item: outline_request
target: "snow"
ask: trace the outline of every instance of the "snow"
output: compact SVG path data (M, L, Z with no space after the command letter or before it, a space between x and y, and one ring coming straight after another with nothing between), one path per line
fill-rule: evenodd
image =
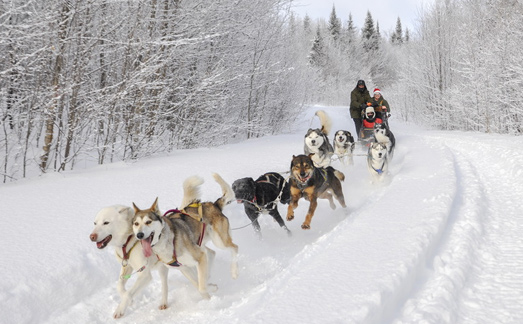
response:
M263 239L259 240L250 226L239 228L249 223L241 205L231 203L224 211L231 221L233 239L240 249L240 276L235 280L230 277L230 253L218 249L210 281L218 285L210 300L202 300L196 289L176 269L169 272L169 309L159 311L160 283L156 272L153 281L127 310L123 318L114 321L112 314L120 299L116 290L119 268L112 247L100 251L89 239L95 214L103 207L115 204L150 206L157 196L161 210L180 207L183 179L194 174L204 177L203 194L205 200L215 200L222 192L210 174L217 171L229 184L241 177L256 177L268 171L287 172L292 156L303 153L303 136L308 127L318 127L318 119L313 117L315 110L324 109L333 121L332 135L338 129L355 130L345 107L311 107L285 135L271 136L219 147L177 151L167 156L146 159L133 163L116 163L75 171L49 174L0 186L1 207L4 226L1 237L2 280L0 284L0 315L4 323L153 323L162 322L191 323L453 323L523 323L523 203L522 137L451 131L431 131L390 119L397 143L388 183L371 184L364 156L356 156L354 166L343 167L336 161L332 164L347 175L343 187L348 208L331 210L326 200L320 201L309 231L300 229L309 202L301 201L294 220L286 223L293 234L290 238L267 214L260 217ZM280 205L279 210L285 219L287 205Z

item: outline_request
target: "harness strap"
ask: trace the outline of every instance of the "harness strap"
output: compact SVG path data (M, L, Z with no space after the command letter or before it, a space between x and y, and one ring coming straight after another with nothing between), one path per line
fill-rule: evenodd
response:
M126 251L127 247L127 246L131 240L134 236L135 235L130 235L127 240L126 243L122 246L123 260L128 260L129 258L129 256L132 250L136 245L138 242L138 240L136 240L136 241L129 250L130 251Z
M173 257L171 261L165 263L168 265L174 267L178 267L182 265L182 264L177 261L176 253L175 248L175 236L173 239Z
M201 246L202 244L202 243L204 236L206 227L206 223L203 223L202 221L202 228L198 241L198 245Z
M198 201L190 204L180 211L180 213L182 213L195 219L200 222L203 221L203 207L202 203ZM185 210L185 208L189 208L187 207L198 208L198 217L196 217L187 213Z
M258 209L258 211L266 210L265 206L280 201L282 196L285 185L286 180L284 178L283 180L284 184L282 186L281 183L281 179L274 176L275 175L269 174L265 174L265 179L255 181L257 182L255 183L268 183L275 186L277 188L281 187L281 188L277 197L275 200L269 202L263 206L258 205L256 195L254 197L252 201L244 200L240 200L243 202L247 202L254 206L254 207ZM271 181L271 177L276 179L276 183L272 182ZM276 208L275 204L272 209Z
M382 165L379 169L375 169L372 164L372 163L370 164L371 168L379 174L382 174L384 172L383 169L383 168L385 164L385 160ZM374 160L373 157L372 160Z
M164 215L165 216L176 213L179 213L190 217L202 223L201 230L197 243L200 247L202 244L205 232L206 227L206 223L203 222L203 206L200 202L196 202L191 204L186 207L198 207L198 217L194 217L194 216L185 212L185 209L180 210L178 209L171 209L165 212ZM165 263L170 266L177 267L182 265L177 259L175 248L175 238L173 238L173 256L171 261Z

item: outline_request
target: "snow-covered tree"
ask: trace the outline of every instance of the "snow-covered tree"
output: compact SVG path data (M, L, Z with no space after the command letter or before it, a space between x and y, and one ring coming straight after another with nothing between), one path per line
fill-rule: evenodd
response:
M403 35L403 31L400 18L398 16L397 20L396 27L394 31L391 35L391 43L396 45L400 45L403 44L404 39Z
M312 44L312 47L309 54L309 59L310 65L319 68L324 68L326 63L327 57L325 50L325 46L323 37L320 30L320 26L318 25L316 30L316 34Z
M341 31L342 28L340 19L337 17L336 13L335 6L333 5L328 24L328 29L331 36L336 43L339 40Z

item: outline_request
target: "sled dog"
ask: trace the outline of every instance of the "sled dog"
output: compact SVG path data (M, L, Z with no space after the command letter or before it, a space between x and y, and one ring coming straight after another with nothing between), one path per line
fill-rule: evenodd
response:
M355 143L354 139L352 135L349 131L343 130L338 130L335 134L333 141L334 152L339 158L340 162L344 165L353 165L353 152L355 147Z
M386 144L382 143L375 142L370 145L368 151L367 160L368 170L371 175L373 184L377 182L382 181L388 172L388 164L387 149Z
M393 156L395 147L395 138L392 132L389 128L388 129L384 123L381 124L376 124L374 130L375 143L376 142L382 143L386 144L387 148L388 155L388 159L391 160Z
M343 173L331 167L323 168L316 168L311 158L313 154L303 155L293 156L290 168L290 191L291 199L288 207L287 218L288 222L294 219L294 210L297 208L299 199L303 197L310 202L308 211L305 220L302 225L302 229L310 229L310 224L317 206L317 198L329 199L331 209L336 209L333 199L333 195L344 209L346 206L341 184L345 177Z
M256 181L250 177L238 179L233 182L232 187L238 203L243 203L245 212L252 223L255 232L261 239L261 228L257 219L261 213L267 213L272 216L279 226L285 230L290 237L291 232L286 226L278 210L278 201L284 204L288 204L290 199L290 186L283 176L276 172L269 172L260 176Z
M308 130L305 136L305 141L304 149L305 155L309 155L310 153L314 153L312 158L313 162L316 167L326 167L330 165L334 150L328 139L328 135L331 127L331 121L327 114L322 110L318 110L315 114L320 120L321 128L311 129Z
M132 220L134 216L134 211L131 207L120 205L114 205L102 209L97 213L94 223L94 228L90 236L90 240L96 243L98 249L103 249L108 246L114 246L116 257L121 266L120 275L117 284L117 290L120 296L121 300L113 315L114 318L119 318L123 316L127 308L134 298L152 279L151 269L155 269L159 271L161 282L161 302L159 308L163 309L167 308L168 289L167 288L167 279L168 269L162 265L154 255L147 257L144 256L141 246L135 237L132 228ZM125 287L127 280L136 273L136 280L132 287L127 291Z
M199 202L199 187L204 181L198 177L191 177L184 181L184 197L182 201L185 208L181 210L170 210L162 217L158 205L158 197L150 208L142 210L133 203L135 214L133 221L133 230L136 237L140 241L145 257L155 254L159 260L167 266L179 268L198 289L203 298L210 299L207 282L209 275L209 268L215 255L214 251L204 245L209 239L219 248L229 249L232 255L231 274L234 279L238 274L237 258L238 246L232 242L228 219L222 213L223 207L233 199L234 195L229 185L225 183L221 177L215 174L215 178L220 184L225 194L214 202Z

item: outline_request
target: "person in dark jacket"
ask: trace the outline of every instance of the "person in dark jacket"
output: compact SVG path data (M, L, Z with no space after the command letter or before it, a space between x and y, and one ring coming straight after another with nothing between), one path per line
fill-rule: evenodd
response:
M386 119L386 117L390 116L390 108L389 103L385 99L382 94L380 89L379 88L375 88L373 92L373 95L371 103L374 108L376 113L377 113L377 117L381 118L382 119Z
M367 107L367 103L372 101L369 92L367 88L364 80L358 80L356 87L352 90L351 94L350 113L352 119L353 119L356 129L356 133L359 139L362 122L362 113L363 109Z

